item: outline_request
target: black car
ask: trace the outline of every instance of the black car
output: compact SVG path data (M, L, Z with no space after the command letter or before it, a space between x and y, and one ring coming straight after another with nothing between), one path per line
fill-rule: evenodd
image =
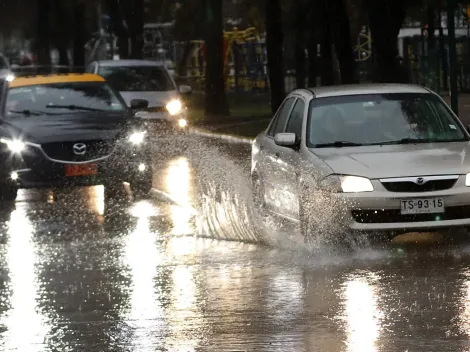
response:
M152 186L152 169L150 145L147 139L145 125L142 120L134 116L131 109L127 107L121 96L106 83L101 76L90 74L69 74L17 78L10 83L6 99L6 108L0 120L0 197L5 201L15 200L18 188L56 188L76 186L104 185L108 195L122 187L122 182L129 182L133 191L142 194L148 193ZM147 108L148 102L144 100L134 100L131 105L132 109Z

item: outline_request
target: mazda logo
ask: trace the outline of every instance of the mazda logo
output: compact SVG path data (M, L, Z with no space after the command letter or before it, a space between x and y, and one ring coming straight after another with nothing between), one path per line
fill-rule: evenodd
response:
M424 184L425 183L425 179L423 178L417 178L416 181L417 184L420 185Z
M85 155L86 151L86 144L82 143L77 143L73 145L73 153L76 155Z

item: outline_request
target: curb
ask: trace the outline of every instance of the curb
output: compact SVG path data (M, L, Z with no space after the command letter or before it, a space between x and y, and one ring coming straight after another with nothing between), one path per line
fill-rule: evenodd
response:
M224 140L234 143L238 143L247 144L251 145L253 143L254 139L224 134L209 132L205 130L196 128L190 128L188 131L189 133L201 136L206 137Z

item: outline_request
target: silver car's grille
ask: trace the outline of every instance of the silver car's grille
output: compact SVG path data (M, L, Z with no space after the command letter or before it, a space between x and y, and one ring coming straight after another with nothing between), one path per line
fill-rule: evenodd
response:
M354 210L350 213L357 223L369 224L388 223L406 223L417 222L436 221L453 220L466 219L470 218L470 206L455 206L451 207L446 207L445 212L441 214L412 214L402 215L399 209L381 209L359 210Z
M458 177L457 175L449 175L447 176L414 177L407 178L385 179L380 180L385 189L391 192L407 192L411 193L418 192L429 192L445 190L449 189L453 187L457 181Z

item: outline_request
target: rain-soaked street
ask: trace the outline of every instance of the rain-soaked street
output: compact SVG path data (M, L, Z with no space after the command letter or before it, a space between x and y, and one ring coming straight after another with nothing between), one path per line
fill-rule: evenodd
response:
M413 246L396 243L384 246L366 245L347 252L309 254L299 242L287 240L291 230L278 227L264 228L251 209L249 181L249 146L219 143L192 136L177 143L185 151L166 157L156 151L154 189L150 200L133 200L130 194L124 192L120 204L105 204L102 187L87 188L71 192L21 191L14 209L1 209L0 286L0 350L28 351L359 351L469 351L470 345L470 245L465 242L453 247L445 243L431 246L421 239Z

